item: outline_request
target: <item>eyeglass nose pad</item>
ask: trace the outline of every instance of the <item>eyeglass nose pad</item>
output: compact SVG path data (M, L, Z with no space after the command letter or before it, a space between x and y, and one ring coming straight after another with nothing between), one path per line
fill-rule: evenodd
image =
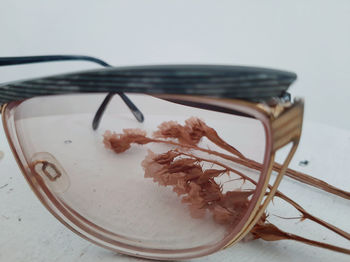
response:
M56 193L63 193L69 189L70 185L70 181L68 176L66 172L61 165L54 156L47 152L39 152L35 153L31 159L31 163L32 169L35 173L35 175L40 176L45 183L50 189Z

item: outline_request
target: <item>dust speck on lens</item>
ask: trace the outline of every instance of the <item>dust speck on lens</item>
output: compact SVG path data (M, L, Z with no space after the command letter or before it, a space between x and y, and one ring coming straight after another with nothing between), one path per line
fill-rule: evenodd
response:
M308 160L304 160L299 162L299 166L302 166L303 167L308 165L309 163L309 161Z
M0 189L4 188L9 185L7 184L9 183L6 184L2 186L0 186Z
M73 142L70 140L65 140L64 143L67 144L71 144Z

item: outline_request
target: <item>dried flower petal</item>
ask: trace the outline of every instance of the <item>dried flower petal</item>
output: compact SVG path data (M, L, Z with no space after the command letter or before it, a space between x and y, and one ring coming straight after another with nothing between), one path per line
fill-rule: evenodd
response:
M164 122L159 126L158 127L158 131L157 131L153 133L153 137L158 138L173 138L178 139L178 142L192 145L196 145L198 143L202 136L200 136L192 130L191 126L183 126L179 124L175 121L167 121L169 122Z
M150 151L142 163L146 178L151 178L161 186L173 186L173 191L182 196L182 202L187 203L193 218L203 218L207 211L212 212L214 221L225 225L238 223L248 206L250 197L255 191L230 191L223 194L222 186L215 182L214 178L226 173L232 172L240 176L243 181L249 181L256 186L256 182L243 174L219 162L197 157L187 152L180 153L180 149L191 149L215 155L252 169L261 170L262 164L246 158L236 149L220 138L215 130L207 125L200 119L193 117L185 121L184 127L173 121L165 122L159 126L159 130L154 133L154 137L163 138L165 140L146 138L146 132L139 129L125 129L122 134L113 133L109 131L105 132L103 142L106 148L110 149L117 153L121 153L129 149L132 143L143 145L151 142L162 143L178 147L177 149L158 155ZM248 240L260 238L269 241L285 239L290 239L340 252L350 254L350 250L304 238L290 233L286 233L267 221L267 216L265 212L258 222L243 240ZM286 174L295 179L348 199L349 193L336 188L326 183L299 172L288 169ZM302 219L308 219L321 225L350 240L350 234L320 219L313 216L291 199L278 191L274 194L290 204L302 213ZM196 146L204 135L213 143L239 157L234 157ZM220 166L225 169L210 169L204 170L200 164L202 161L211 163ZM276 163L272 166L275 171L280 171L282 166ZM177 139L179 143L167 140L168 138Z
M146 137L146 132L140 129L124 129L122 134L118 134L114 132L106 131L103 137L105 137L104 138L103 142L106 148L111 149L116 153L120 153L124 152L129 149L132 143L141 144L141 145L146 144L152 141L152 140Z
M190 204L189 206L191 217L197 219L203 218L205 216L206 210L207 209L199 207L196 205Z
M252 195L255 192L252 190L248 191L230 191L226 193L222 202L224 206L229 207L235 206L235 205L248 202L248 197Z
M106 147L106 148L111 149L117 153L120 153L125 151L130 148L130 141L126 136L122 134L112 133L110 131L106 131L104 135L104 139L103 141Z
M230 224L232 221L232 217L233 217L230 211L223 207L219 205L215 205L217 206L214 206L212 211L213 213L213 215L214 221L220 224Z
M192 205L203 206L205 202L204 199L201 194L201 187L194 182L190 182L189 185L189 189L187 193L187 196L183 197L182 200L183 203L191 203Z
M202 218L208 210L212 212L214 221L221 224L232 224L237 223L247 207L249 202L248 198L254 191L239 191L222 193L222 186L215 182L214 178L219 176L228 172L228 169L210 169L204 170L200 164L197 158L188 153L183 154L179 151L171 150L162 154L156 154L149 150L148 154L142 163L145 173L145 178L153 178L153 181L162 186L171 186L176 193L180 196L182 195L182 202L187 203L192 217L195 218Z
M153 137L158 138L170 138L177 139L181 143L192 145L197 145L200 141L203 136L207 137L209 140L218 146L242 158L246 158L237 149L225 142L217 133L214 129L206 125L205 122L200 119L195 117L191 117L185 121L185 125L183 126L174 121L163 122L162 124L158 126L158 131L153 133Z
M145 178L150 178L155 177L162 173L163 165L160 164L154 161L154 157L155 158L158 156L150 150L148 150L148 154L141 164L145 172L144 175Z

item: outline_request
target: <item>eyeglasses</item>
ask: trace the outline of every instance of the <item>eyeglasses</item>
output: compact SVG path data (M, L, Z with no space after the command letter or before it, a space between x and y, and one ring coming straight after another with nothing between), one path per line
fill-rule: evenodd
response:
M350 240L350 234L312 215L290 198L277 189L284 175L350 200L350 193L338 189L320 180L288 168L300 138L303 118L303 100L297 99L292 102L286 91L296 78L296 74L275 70L249 67L196 65L113 67L96 58L81 56L40 56L32 57L0 58L0 66L55 61L80 60L91 61L110 68L60 75L0 85L0 101L3 124L8 141L19 166L33 191L46 208L61 222L77 234L98 245L128 255L154 259L184 259L204 256L228 247L242 240L261 238L267 241L289 239L348 254L350 250L284 232L268 221L266 208L273 197L282 199L299 211L304 218L315 222ZM275 163L275 154L282 148L288 151L283 164ZM272 171L277 173L272 183Z

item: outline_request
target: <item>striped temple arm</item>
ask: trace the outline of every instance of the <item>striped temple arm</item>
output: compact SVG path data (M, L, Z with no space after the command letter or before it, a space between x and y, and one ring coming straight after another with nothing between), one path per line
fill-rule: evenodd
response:
M284 97L289 86L293 83L296 78L296 74L288 72L263 68L234 66L206 65L165 65L161 66L112 67L95 70L65 74L18 82L8 83L0 86L0 105L15 100L20 100L42 95L52 95L72 93L109 93L96 115L100 120L104 110L112 96L116 93L123 97L123 92L134 93L161 94L183 94L242 99L255 102L266 101L274 97ZM97 128L98 124L94 121L93 127Z
M74 55L51 55L47 56L36 56L14 57L0 57L0 66L6 66L26 64L39 63L47 62L70 61L87 61L96 63L104 67L111 67L109 64L100 59L88 56ZM100 106L95 115L93 122L93 130L97 129L100 121L107 105L111 99L114 95L114 93L109 93L106 97L103 102ZM127 96L123 93L118 93L119 95L139 122L143 122L144 118L143 114ZM2 104L0 101L0 106ZM20 100L24 98L20 98Z

